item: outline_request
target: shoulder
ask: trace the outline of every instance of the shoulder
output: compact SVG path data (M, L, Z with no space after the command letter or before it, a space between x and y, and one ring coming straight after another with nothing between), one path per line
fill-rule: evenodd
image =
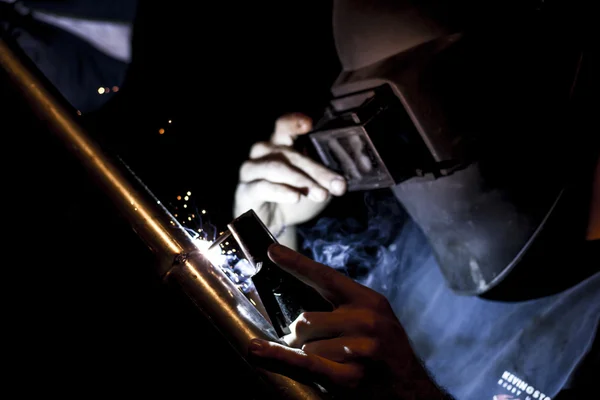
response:
M593 327L593 335L588 343L586 351L582 356L580 361L574 369L571 375L559 394L555 398L555 400L584 399L587 395L598 391L597 387L598 383L597 380L600 374L600 280L600 271L582 282L577 286L583 289L572 294L577 297L582 296L584 305L580 311L584 314L589 313L586 317ZM594 251L587 254L597 257L598 253ZM595 243L590 249L599 243Z
M596 326L594 339L588 352L574 371L570 379L563 390L555 399L585 398L585 394L597 392L597 380L600 375L600 315L596 314L591 314L590 318L595 319ZM587 243L585 250L585 257L591 269L597 271L600 266L600 240L595 240ZM588 291L597 293L600 292L600 272L597 272L581 283L584 287L588 287ZM595 302L596 306L600 301L598 294L595 299L590 298L590 309Z
M600 338L597 325L594 341L589 351L583 360L575 370L572 376L563 389L555 398L555 400L584 399L589 394L598 393L598 376L600 376Z

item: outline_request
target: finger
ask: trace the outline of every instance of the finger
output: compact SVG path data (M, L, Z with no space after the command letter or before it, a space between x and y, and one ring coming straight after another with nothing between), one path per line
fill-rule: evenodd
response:
M329 139L328 144L330 149L337 158L341 165L344 172L350 177L356 179L360 179L362 176L355 163L347 152L342 146L337 139Z
M250 153L249 155L250 159L254 159L261 158L265 156L274 152L276 148L276 147L269 142L256 142L251 148Z
M324 297L335 305L349 304L355 301L365 301L375 293L366 287L356 282L332 268L316 262L284 246L277 244L272 244L268 250L269 256L273 262L319 292Z
M370 159L364 150L365 144L359 135L354 135L349 138L349 146L352 152L353 159L361 172L366 173L370 172L372 169L372 167Z
M308 133L312 128L312 120L308 117L299 113L294 113L285 115L277 119L274 132L271 138L271 142L276 145L287 146L292 146L295 139L298 135Z
M253 145L250 154L250 159L257 159L272 154L278 154L282 156L287 160L295 167L299 169L314 180L322 187L326 189L331 193L335 195L340 196L344 194L346 190L346 183L343 177L309 158L293 150L280 146L275 146L266 142L260 142Z
M291 333L287 335L282 339L290 346L299 348L308 341L329 338L339 336L345 331L347 322L346 316L341 313L335 312L305 312L298 316L294 322L289 327Z
M285 369L290 375L298 375L311 377L313 381L324 384L332 384L344 387L350 387L355 386L364 376L363 368L358 364L341 364L315 355L309 354L299 349L290 348L277 343L256 339L252 339L249 350L252 355L263 360L269 360L268 368L276 372L281 372L280 369Z
M345 363L362 359L367 359L376 361L381 359L381 347L378 341L372 338L366 337L340 337L326 340L313 341L302 346L302 350L308 354L315 355L333 361L341 363Z
M264 180L239 183L235 196L241 199L246 198L254 199L256 203L261 203L267 202L291 204L298 203L301 197L301 193L297 190L287 185L275 183Z
M345 335L349 336L359 334L364 334L368 335L374 333L379 325L376 320L376 317L366 309L360 308L355 308L347 309L342 306L331 312L305 312L299 315L296 319L289 327L291 332L282 339L291 347L300 347L305 344L312 341L329 339L340 336Z
M328 192L309 177L298 169L290 165L280 158L264 158L246 161L240 169L240 174L239 181L244 183L262 180L269 181L273 183L284 184L301 191L307 195L310 199L316 202L324 202L327 198Z

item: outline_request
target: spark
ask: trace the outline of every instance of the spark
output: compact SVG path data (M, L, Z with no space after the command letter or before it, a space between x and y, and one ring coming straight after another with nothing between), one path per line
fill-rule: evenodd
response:
M213 241L203 239L199 237L195 240L196 246L201 254L205 256L213 265L217 267L228 266L228 257L221 254L218 247L212 248L211 250L210 246L212 245Z
M191 191L185 191L179 196L173 196L180 201L186 201L183 205L188 211L183 212L179 209L179 213L174 215L182 226L190 235L200 254L205 257L216 269L222 271L227 279L231 281L240 290L245 293L249 286L246 282L251 276L243 269L245 259L241 258L244 252L238 252L235 248L231 248L231 239L212 248L211 247L217 237L217 227L205 220L203 214L208 214L207 210L199 210L190 196L192 195ZM169 206L175 213L178 208L173 203L169 203ZM223 235L223 231L218 235Z

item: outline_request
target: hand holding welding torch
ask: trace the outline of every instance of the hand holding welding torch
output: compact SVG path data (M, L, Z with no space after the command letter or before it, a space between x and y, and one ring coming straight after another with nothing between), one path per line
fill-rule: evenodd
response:
M276 233L284 226L292 226L312 219L322 211L332 195L339 196L346 192L346 183L343 177L293 149L293 145L296 138L309 132L312 128L311 119L301 114L291 114L279 118L276 122L274 132L268 142L258 142L252 146L249 159L242 164L239 173L239 182L236 190L234 212L236 217L250 209L254 210L269 229Z
M284 373L296 379L309 379L321 385L333 394L338 394L343 398L387 398L396 399L413 398L444 399L448 398L431 380L412 350L405 333L386 298L380 294L362 285L333 269L310 259L286 247L276 244L269 247L269 256L278 266L313 288L334 305L332 312L304 312L290 326L290 333L283 338L288 346L255 338L250 344L249 353L258 365L278 373Z

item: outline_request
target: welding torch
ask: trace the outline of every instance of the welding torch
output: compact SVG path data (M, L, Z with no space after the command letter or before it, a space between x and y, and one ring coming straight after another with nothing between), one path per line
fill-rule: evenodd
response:
M227 225L227 229L210 246L209 251L217 248L230 237L234 238L243 253L246 260L251 264L255 271L251 278L268 317L278 336L281 337L290 333L289 325L304 311L332 311L332 305L314 289L281 268L268 257L268 249L271 244L278 243L276 239L252 209L235 219Z

